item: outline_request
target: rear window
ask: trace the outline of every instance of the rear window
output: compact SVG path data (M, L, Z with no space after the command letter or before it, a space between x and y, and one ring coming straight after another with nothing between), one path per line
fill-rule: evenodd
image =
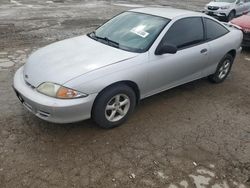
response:
M218 38L228 33L230 31L227 29L222 25L213 20L206 18L204 18L205 22L206 29L207 35L207 40L213 40Z

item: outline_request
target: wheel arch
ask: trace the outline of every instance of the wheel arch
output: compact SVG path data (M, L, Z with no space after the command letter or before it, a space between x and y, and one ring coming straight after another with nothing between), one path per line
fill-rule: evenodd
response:
M231 21L229 20L228 19L229 15L232 13L234 13L235 17L237 13L236 10L237 9L233 9L229 11L227 15L226 14L227 20L225 21Z
M131 88L133 88L131 89L135 92L136 98L136 104L138 104L140 100L140 90L137 83L134 82L129 80L124 80L122 81L118 81L107 86L100 91L96 97L92 107L92 112L93 111L93 109L95 105L96 101L101 94L102 96L102 93L109 89L109 88L114 87L117 85L125 85ZM92 113L91 111L91 115Z
M236 56L236 50L234 49L231 50L226 53L229 54L233 57L234 60Z

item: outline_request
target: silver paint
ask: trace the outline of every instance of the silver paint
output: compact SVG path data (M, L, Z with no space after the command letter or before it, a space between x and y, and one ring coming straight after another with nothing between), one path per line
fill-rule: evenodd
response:
M123 81L129 81L135 83L138 87L140 91L140 99L142 99L177 86L209 75L215 73L218 64L221 60L229 51L234 50L239 53L241 49L240 45L242 40L242 32L234 28L229 28L229 33L215 40L178 51L176 54L166 54L159 56L155 55L155 51L162 38L174 22L182 18L189 17L208 17L216 21L216 20L204 14L184 10L160 8L143 8L132 10L133 11L156 15L171 18L171 22L164 29L147 52L143 53L132 53L111 47L91 39L87 36L82 36L58 42L50 45L39 50L30 56L27 63L16 72L14 79L14 87L20 93L30 106L34 107L33 113L44 120L60 123L66 123L78 121L90 118L93 104L98 94L107 87L115 83ZM89 95L85 98L65 100L52 98L39 93L25 84L24 75L28 75L27 82L36 87L45 82L53 82L80 91ZM49 117L41 117L39 110L51 113ZM199 53L205 48L209 50L204 54Z

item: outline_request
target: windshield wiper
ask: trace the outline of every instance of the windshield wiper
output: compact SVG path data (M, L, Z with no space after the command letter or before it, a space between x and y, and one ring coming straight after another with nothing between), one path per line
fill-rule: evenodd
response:
M90 37L98 40L102 40L106 42L108 43L106 44L108 44L115 47L119 48L119 43L112 40L107 37L101 37L96 35L95 31L94 31L90 33L89 34Z

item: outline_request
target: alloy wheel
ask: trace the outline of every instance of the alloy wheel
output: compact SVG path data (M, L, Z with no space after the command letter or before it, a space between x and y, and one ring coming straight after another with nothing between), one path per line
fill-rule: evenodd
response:
M219 70L219 77L220 79L224 79L227 75L230 69L230 64L231 64L230 60L226 59L228 60L225 60Z
M111 122L115 122L119 121L126 116L129 110L130 106L130 100L128 96L124 94L118 94L116 95L110 99L106 106L105 111L105 116L107 120Z

